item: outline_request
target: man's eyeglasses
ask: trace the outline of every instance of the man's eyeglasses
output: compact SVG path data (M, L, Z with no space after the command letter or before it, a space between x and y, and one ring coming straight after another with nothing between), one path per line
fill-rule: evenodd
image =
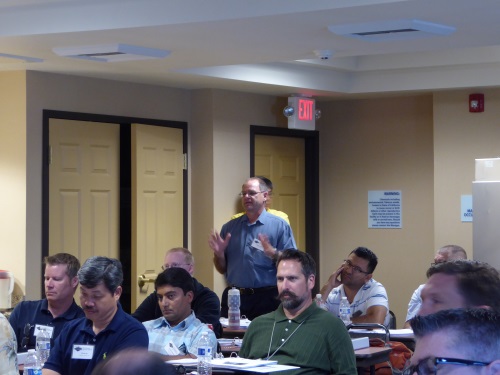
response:
M181 263L173 263L171 264L162 265L161 267L163 271L164 270L171 268L179 268L183 266L188 266L191 264Z
M29 344L30 334L30 333L32 326L28 323L27 323L24 328L23 331L23 338L21 342L21 345L23 349L26 349L28 344Z
M267 191L257 191L259 192L251 191L247 191L245 192L243 191L238 194L241 197L249 196L252 197L256 196L258 194L266 192Z
M353 268L351 269L355 272L366 274L369 274L370 272L363 271L360 267L356 266L349 260L344 260L344 264L349 268Z
M436 375L438 371L438 366L443 365L473 366L487 366L491 363L470 360L450 358L438 357L427 357L422 360L414 365L405 366L405 369L403 369L402 375L411 375L415 373L419 375Z

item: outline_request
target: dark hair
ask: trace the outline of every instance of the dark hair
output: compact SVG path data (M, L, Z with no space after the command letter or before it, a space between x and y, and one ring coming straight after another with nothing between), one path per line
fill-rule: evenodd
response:
M125 349L114 354L107 359L102 361L96 366L92 372L92 375L135 375L139 374L144 375L175 375L177 372L174 365L165 363L160 354L140 348L133 348L131 349Z
M302 272L307 279L311 275L316 275L316 263L312 257L308 254L302 251L295 249L288 249L286 250L280 251L277 257L276 265L278 266L281 261L288 260L294 260L298 262L302 265Z
M169 285L173 287L177 287L182 289L185 294L190 291L194 292L194 284L193 279L189 272L182 268L178 267L173 267L165 270L158 275L155 281L155 290L162 286Z
M456 276L459 293L464 297L466 307L471 307L488 306L500 312L500 275L497 269L486 263L477 261L467 260L454 260L436 264L430 267L426 273L428 278L435 274L442 273L448 275Z
M414 334L417 340L427 335L437 333L445 335L451 339L457 351L464 352L471 357L466 359L488 362L499 359L500 347L500 313L489 309L452 309L450 310L443 310L436 313L424 316L417 316L410 321Z
M256 178L260 179L266 185L268 190L273 190L273 184L271 180L263 176L256 176Z
M86 288L93 288L102 282L103 282L107 289L113 294L123 281L123 275L122 266L119 260L100 256L94 256L87 259L78 272L79 283Z
M74 256L70 254L66 253L59 253L52 255L44 257L44 265L66 265L67 267L66 273L70 279L73 279L77 274L80 267L80 263L78 259Z
M373 273L378 263L378 259L376 255L369 249L365 247L357 247L356 249L352 250L350 254L354 254L358 257L359 257L368 261L368 267L367 272L369 273Z

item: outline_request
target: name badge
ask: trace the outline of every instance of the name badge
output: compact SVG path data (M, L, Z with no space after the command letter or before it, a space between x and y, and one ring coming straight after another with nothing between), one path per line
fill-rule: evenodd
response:
M34 335L35 337L39 335L39 334L42 329L46 331L44 332L48 332L50 338L52 338L53 334L54 327L53 326L49 326L36 324L34 330Z
M71 359L87 359L89 360L93 358L94 346L95 345L92 345L74 344L73 346Z
M261 251L265 251L264 250L263 246L260 240L256 238L257 239L254 239L251 246L256 249Z

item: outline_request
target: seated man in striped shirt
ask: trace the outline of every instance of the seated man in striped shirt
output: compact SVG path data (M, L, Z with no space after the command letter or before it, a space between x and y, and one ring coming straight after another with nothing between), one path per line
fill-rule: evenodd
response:
M375 269L378 263L378 258L372 251L364 247L359 247L350 252L348 257L343 263L330 277L326 284L322 287L321 291L322 297L326 302L328 310L336 316L339 316L339 307L342 297L346 297L351 306L351 321L354 323L376 323L388 326L390 319L388 299L386 291L382 284L376 281L372 277Z
M207 332L211 343L213 352L217 350L217 341L214 332L197 318L191 308L191 303L194 297L194 289L193 278L184 268L169 268L159 274L155 282L155 288L160 308L163 316L157 319L148 321L143 323L148 333L149 339L148 349L161 354L165 361L186 358L196 358L197 348L197 342L203 333Z

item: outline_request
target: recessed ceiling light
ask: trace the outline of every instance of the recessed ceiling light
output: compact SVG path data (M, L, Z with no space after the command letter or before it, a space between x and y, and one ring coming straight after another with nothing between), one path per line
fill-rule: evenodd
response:
M155 59L163 58L169 55L171 51L124 44L107 44L105 45L75 46L73 47L59 47L53 48L53 52L60 56L76 58L87 60L103 62L117 62L138 60Z
M367 41L376 41L405 40L412 39L435 36L443 36L452 34L457 28L414 19L403 19L401 20L396 20L377 22L364 23L340 25L328 26L329 31L339 35L355 38Z

